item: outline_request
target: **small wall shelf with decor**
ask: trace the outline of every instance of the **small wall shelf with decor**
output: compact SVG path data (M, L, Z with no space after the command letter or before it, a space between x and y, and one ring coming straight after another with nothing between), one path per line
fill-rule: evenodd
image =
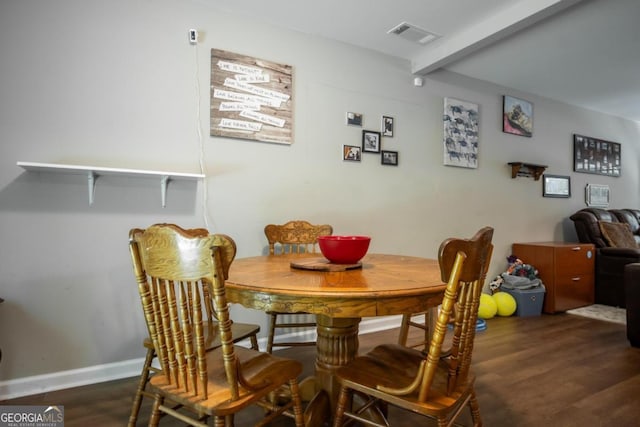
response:
M509 162L508 165L511 166L512 172L512 178L516 178L517 176L524 177L533 177L536 181L539 180L542 175L548 166L544 165L540 165L521 162Z
M92 205L94 200L95 184L98 177L102 175L117 175L133 177L159 177L161 189L162 207L166 207L166 191L169 180L198 180L206 178L204 174L187 173L183 173L164 171L157 171L130 169L101 167L77 165L17 161L17 165L30 172L48 172L86 175L88 179L88 184L89 204Z

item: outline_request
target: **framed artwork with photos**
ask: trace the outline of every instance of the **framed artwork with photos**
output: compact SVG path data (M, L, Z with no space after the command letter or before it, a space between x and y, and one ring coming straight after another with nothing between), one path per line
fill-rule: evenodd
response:
M362 132L362 152L380 153L381 149L381 133L376 131L364 130Z
M576 172L597 174L615 177L621 176L621 144L596 138L574 134L574 171Z

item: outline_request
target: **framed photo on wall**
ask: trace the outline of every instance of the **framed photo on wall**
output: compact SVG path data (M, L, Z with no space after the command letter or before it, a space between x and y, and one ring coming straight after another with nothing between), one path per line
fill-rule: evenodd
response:
M503 132L520 136L531 137L533 129L533 104L528 101L506 95L503 95Z
M347 145L343 145L342 156L344 161L357 161L357 162L361 161L361 147L357 146Z
M543 197L568 198L571 196L570 178L571 177L567 176L544 174L543 177Z
M381 133L376 131L364 130L362 132L362 152L380 153L381 149Z
M610 196L610 190L608 185L591 184L587 184L585 188L585 201L587 205L591 207L600 207L605 208L609 206Z
M387 137L393 137L394 133L394 118L389 116L382 116L382 136Z
M398 166L398 152L396 151L388 151L382 150L381 155L381 164L386 165Z
M348 125L361 127L362 126L363 116L361 113L350 112L346 112L346 124Z
M591 137L574 134L574 171L576 172L597 174L615 177L621 176L621 144Z

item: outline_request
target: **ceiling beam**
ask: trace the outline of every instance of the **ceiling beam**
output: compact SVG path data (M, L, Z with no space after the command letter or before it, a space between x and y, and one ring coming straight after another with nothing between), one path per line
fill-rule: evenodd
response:
M485 20L453 35L443 37L427 46L424 51L415 56L412 62L412 73L416 75L425 75L447 65L484 47L494 43L584 0L524 0L516 2Z

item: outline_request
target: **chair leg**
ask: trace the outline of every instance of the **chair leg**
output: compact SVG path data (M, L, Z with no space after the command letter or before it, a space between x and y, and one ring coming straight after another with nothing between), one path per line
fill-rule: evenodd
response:
M296 427L305 427L305 424L303 414L301 397L298 383L296 378L294 378L289 381L289 386L291 394L291 398L293 403L294 418Z
M251 335L250 339L251 345L251 349L258 351L259 351L259 347L257 338L256 334L252 335Z
M135 427L136 425L138 416L142 401L144 391L150 375L150 367L155 356L155 352L153 348L148 348L147 351L143 367L138 384L135 396L134 397L131 412L128 423L128 427Z
M475 427L482 427L482 422L480 414L479 406L475 392L473 389L470 396L469 405L471 412L472 419Z
M268 353L272 353L272 349L273 345L275 331L277 318L277 313L270 312L272 313L269 313L270 318L270 322L268 334L268 339L266 352Z
M344 414L349 401L350 393L348 387L341 387L337 403L336 410L334 417L333 427L341 427L343 423Z
M160 417L160 406L162 405L164 398L160 395L156 395L152 409L150 418L148 426L151 427L156 427L159 425Z
M406 346L407 341L408 337L408 332L411 315L409 314L404 314L402 315L402 319L398 340L398 344L404 346Z

